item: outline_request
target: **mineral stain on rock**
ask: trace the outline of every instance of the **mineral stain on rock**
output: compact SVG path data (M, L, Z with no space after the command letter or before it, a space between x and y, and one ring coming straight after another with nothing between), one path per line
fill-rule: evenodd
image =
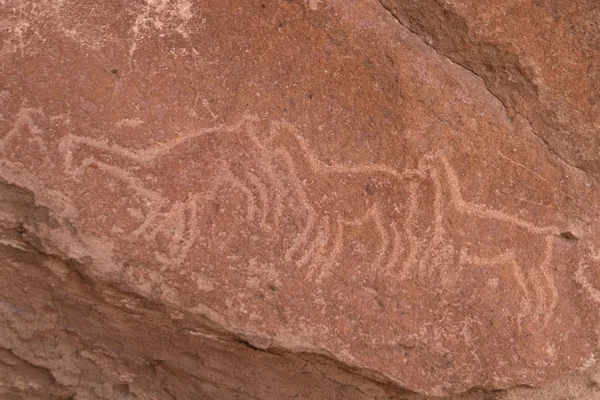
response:
M289 1L228 3L196 0L111 2L7 0L0 9L0 173L0 397L36 399L235 399L423 399L440 396L456 399L598 399L600 274L598 110L590 100L596 91L596 8L594 1L467 4L455 1Z

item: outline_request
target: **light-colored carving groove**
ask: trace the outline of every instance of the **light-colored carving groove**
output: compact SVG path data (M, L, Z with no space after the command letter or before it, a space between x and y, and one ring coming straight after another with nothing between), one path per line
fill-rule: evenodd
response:
M48 149L46 144L43 139L43 131L36 122L35 118L45 119L45 115L41 110L30 108L21 108L17 114L15 121L11 130L8 131L0 140L0 154L5 152L8 144L14 139L19 136L22 130L29 129L32 135L29 139L29 141L34 143L39 147L42 152L47 153Z
M316 211L310 203L301 181L298 175L295 164L291 156L288 152L277 149L272 154L272 161L279 160L283 162L286 168L288 181L293 190L296 195L296 199L305 211L306 224L300 233L295 239L292 244L286 252L285 259L289 263L300 249L309 242L310 236L314 230L317 223L317 218ZM301 266L306 258L306 254L300 257L300 264Z
M251 116L246 116L236 123L228 126L224 125L219 125L212 127L197 130L184 136L179 136L165 142L157 144L148 148L140 149L131 149L120 146L116 144L111 144L107 141L82 136L72 135L67 136L63 142L63 147L66 151L70 151L79 146L84 145L132 160L142 164L148 164L152 162L162 155L169 153L176 147L184 145L190 141L203 137L210 134L222 133L222 134L235 132L239 130L246 124L257 120Z
M244 194L247 199L248 203L247 212L247 218L250 223L254 222L255 216L258 212L258 209L252 192L248 186L246 186L242 180L237 178L227 167L228 166L223 166L222 171L223 180L231 185L235 189L239 190Z
M524 169L530 173L531 174L537 177L537 178L546 182L550 182L548 180L529 168L522 164L508 157L501 152L497 151L498 154L503 158L511 163L520 167Z
M374 224L380 241L380 247L378 251L372 267L374 271L379 271L384 262L390 246L390 239L386 227L383 222L379 208L377 204L376 204L371 208L362 216L354 220L341 220L341 226L363 226L370 222Z
M405 279L410 271L415 269L418 261L417 257L419 245L415 232L414 225L415 227L415 218L418 208L418 201L416 195L418 188L418 182L410 182L410 194L408 200L408 213L405 226L405 231L409 244L409 253L403 266L400 273L400 278Z
M434 191L433 214L434 212L433 224L432 231L433 229L432 237L422 253L419 264L419 270L421 274L430 277L436 274L443 276L447 275L446 266L442 263L433 262L434 253L439 252L441 247L443 247L445 231L443 227L443 204L442 185L438 171L430 165L422 164L418 167L421 171L427 172L433 183ZM437 271L433 270L437 267Z
M167 201L155 191L147 189L141 181L132 174L118 167L97 160L93 157L86 158L77 166L73 166L71 157L66 156L66 170L74 177L81 178L87 168L91 168L100 170L112 175L117 178L127 183L137 194L142 196L154 208L158 209Z
M578 269L575 274L575 278L576 282L580 285L589 297L592 300L600 306L600 289L596 288L591 284L586 276L586 271L590 268L590 265L584 262L581 262Z
M452 200L456 208L460 211L466 214L476 216L481 218L495 220L505 222L517 226L526 230L533 234L540 235L550 235L555 236L559 234L560 230L556 227L552 226L544 227L539 227L529 222L508 214L495 210L490 209L483 205L473 203L469 203L463 200L460 190L459 180L456 174L445 157L441 156L439 158L445 170L448 184L451 191Z
M397 228L396 222L392 222L390 226L393 234L393 242L392 249L390 254L388 263L386 267L386 272L390 273L396 268L400 260L400 258L404 250L401 245L401 239L400 234Z
M267 224L267 218L269 214L270 206L268 187L266 185L257 175L251 172L247 171L245 173L248 181L258 192L258 197L261 203L261 208L262 210L260 218L260 226L264 228L270 227Z

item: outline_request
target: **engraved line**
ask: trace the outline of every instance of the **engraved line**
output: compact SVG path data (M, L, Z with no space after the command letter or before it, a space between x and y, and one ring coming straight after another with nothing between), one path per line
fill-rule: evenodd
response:
M44 113L38 109L28 108L22 108L17 115L12 129L7 132L0 140L0 153L4 151L5 147L8 145L9 141L19 134L19 130L25 127L29 128L34 135L41 135L42 131L37 124L33 119L33 115L37 114L43 117L45 117Z
M381 244L378 256L377 257L375 267L375 272L379 273L389 247L389 236L381 217L381 214L378 203L375 203L372 209L372 217L376 225L381 240Z
M405 226L405 231L409 241L409 253L401 272L400 277L402 280L407 276L409 272L415 268L417 264L417 252L418 244L417 239L413 231L414 218L418 210L418 200L416 194L418 186L418 182L411 182L409 185L409 192L410 190L408 209L408 214Z
M437 246L443 243L443 237L444 233L443 222L442 185L438 171L434 168L429 168L429 174L434 184L434 216L433 237L429 243L423 255L420 265L420 272L425 272L428 276L432 276L435 272L434 268L435 268L431 255L439 250ZM442 275L447 271L440 265L441 271L437 271ZM429 256L429 265L424 265Z
M544 259L540 267L547 284L546 286L550 291L550 303L547 310L546 309L545 316L543 326L545 328L553 315L558 303L559 296L557 287L554 280L554 276L550 269L551 262L552 258L553 248L553 237L549 236L546 239L546 250Z
M258 211L254 197L251 190L237 177L233 173L226 165L222 169L223 178L228 181L229 181L232 186L237 189L244 193L248 200L247 215L249 221L252 222L255 215Z
M298 176L295 165L291 156L289 153L282 150L278 150L274 152L274 156L282 157L287 166L292 185L301 204L306 211L305 213L307 220L306 225L302 232L286 252L285 257L286 260L291 260L295 253L307 242L311 232L314 229L316 221L316 212L311 205L304 188Z
M300 135L294 131L293 133L300 147L303 151L308 162L312 170L321 174L336 173L372 173L377 172L387 174L401 179L410 178L422 178L423 174L419 170L410 169L400 172L387 166L379 164L355 166L333 165L329 165L318 159L310 149L305 139Z
M467 214L474 215L484 218L494 219L506 222L525 229L532 233L539 235L556 235L560 233L559 229L553 226L545 227L539 227L531 223L496 210L491 210L482 205L464 201L461 194L459 181L453 169L446 158L441 156L441 160L446 172L452 199L457 209Z
M537 177L542 180L549 182L549 180L541 176L535 172L524 165L506 156L501 152L498 149L497 153L502 157L512 163L521 167Z
M269 213L269 199L268 190L265 184L260 180L258 176L252 173L253 172L246 171L246 174L251 184L256 188L258 192L258 196L262 205L262 211L260 219L260 227L267 227L266 221Z
M581 261L579 267L575 274L575 279L577 283L583 287L583 288L588 294L593 301L600 304L600 290L596 289L588 280L585 275L585 270L591 267L589 265L585 264Z
M277 226L283 214L283 194L285 189L282 183L274 169L273 164L275 157L274 152L266 147L261 141L256 133L254 125L247 126L247 133L251 140L259 150L261 156L259 160L259 165L261 169L266 175L268 179L271 183L274 191L274 217L273 226Z
M316 235L314 239L310 243L307 249L301 257L296 264L299 267L303 267L307 265L310 261L310 260L315 258L315 255L319 241L322 235L321 229L316 229ZM328 222L328 218L324 218L321 222L321 224L325 223L326 225Z
M197 196L191 196L187 203L187 208L189 212L187 235L187 239L181 249L179 257L179 262L182 262L184 260L194 244L197 238L198 234L198 217Z
M478 266L496 265L514 261L516 258L514 251L510 250L501 254L497 256L484 258L479 256L473 255L468 254L466 248L462 248L460 254L460 262L467 263Z
M147 163L166 153L170 152L174 148L190 140L204 136L208 134L224 132L232 132L237 130L252 119L248 116L243 118L235 124L228 126L220 125L212 127L201 129L189 135L172 139L164 143L155 145L149 148L132 150L116 144L109 144L107 140L100 140L88 137L69 135L69 141L76 144L85 145L102 150L142 163Z
M522 322L524 318L528 315L531 309L531 297L530 292L526 284L526 279L524 274L519 264L516 260L513 254L513 259L511 262L513 269L513 274L516 280L524 295L522 299L524 305L517 315L517 326L520 332L522 330Z
M378 204L376 203L361 217L354 220L347 220L341 219L342 223L349 226L364 226L368 220L373 220L379 235L381 243L375 263L375 268L377 271L383 262L385 255L389 246L389 236L386 231L383 222L382 222Z
M92 167L96 169L105 171L119 178L124 181L139 195L143 195L155 203L163 205L165 201L158 193L148 189L135 177L131 175L122 169L97 160L93 157L90 157L83 160L79 167L74 172L74 176L82 177L86 169Z
M323 264L324 258L327 259L324 255L328 244L330 240L330 221L328 217L327 217L322 220L320 225L321 227L318 232L316 238L314 242L316 246L315 251L312 257L314 261L310 267L308 273L306 277L308 279L315 274L315 269L321 265L321 270L326 266L320 264Z
M535 269L529 269L530 282L531 282L535 293L536 303L535 309L533 313L533 324L536 324L541 319L544 312L544 305L546 298L541 280L542 275L541 275L539 270Z
M321 273L317 279L318 284L322 283L324 278L331 274L331 271L336 262L337 258L342 250L343 243L342 239L343 233L343 225L339 218L338 218L336 222L336 233L333 239L333 248Z
M387 266L387 270L388 272L392 271L394 267L398 264L399 258L403 250L401 246L401 238L395 222L391 222L391 230L394 237L393 244L394 242Z

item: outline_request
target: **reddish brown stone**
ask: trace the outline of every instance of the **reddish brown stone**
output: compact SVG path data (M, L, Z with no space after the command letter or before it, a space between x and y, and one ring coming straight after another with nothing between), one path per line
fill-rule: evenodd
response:
M40 2L8 0L0 8L0 288L0 381L0 394L30 398L234 398L393 399L459 394L462 399L514 399L577 393L595 398L599 332L600 276L598 107L594 102L595 34L594 3L489 2L466 5L455 1L319 1L235 2L176 0L114 1L104 2L53 0ZM547 385L542 391L515 390L490 394L485 391Z

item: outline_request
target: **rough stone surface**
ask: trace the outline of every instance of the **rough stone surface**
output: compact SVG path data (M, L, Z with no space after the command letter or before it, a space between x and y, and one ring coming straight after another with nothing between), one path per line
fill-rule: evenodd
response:
M458 399L596 399L600 394L600 230L599 39L599 8L594 1L528 1L380 0L242 1L147 0L143 1L0 0L0 395L12 399L196 399L417 399L445 395Z

